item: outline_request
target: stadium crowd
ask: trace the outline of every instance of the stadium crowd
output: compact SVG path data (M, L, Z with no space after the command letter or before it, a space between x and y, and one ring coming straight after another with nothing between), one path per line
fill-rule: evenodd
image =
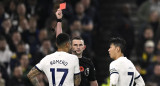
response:
M41 60L44 56L54 52L57 48L55 42L56 38L56 34L50 29L55 29L52 27L56 26L56 17L54 14L55 10L57 9L60 2L67 2L66 10L63 10L63 23L62 27L64 32L68 33L71 37L80 36L83 38L87 47L84 53L86 57L95 58L99 58L94 51L93 46L98 46L93 42L94 38L97 34L102 34L98 31L100 27L100 18L99 18L101 14L98 14L98 10L99 4L98 0L5 0L0 2L0 86L32 86L28 78L27 79L27 74L31 68ZM117 24L114 29L110 31L122 36L127 42L126 54L135 64L137 69L140 73L147 84L147 86L160 86L160 25L160 0L147 0L142 3L137 5L139 5L137 12L137 15L139 22L138 30L133 27L133 24L130 18L129 13L128 5L123 6L123 10L116 15ZM40 81L41 86L48 86L48 82L46 77L43 73L38 76L38 80ZM137 30L138 34L135 34L135 30ZM103 84L103 86L107 86L107 84Z

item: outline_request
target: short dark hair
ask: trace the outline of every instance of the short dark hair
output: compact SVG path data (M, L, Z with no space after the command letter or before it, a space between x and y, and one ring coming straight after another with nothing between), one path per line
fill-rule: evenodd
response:
M120 47L122 53L124 53L125 49L126 41L123 39L119 37L113 37L115 38L111 38L109 42L110 45L113 44L117 47Z
M70 41L70 39L69 35L65 33L62 33L58 35L56 40L57 46L60 46L64 44L65 43Z
M72 40L83 40L83 38L79 36L75 36L77 37L73 37Z
M3 36L0 36L0 41L3 41L7 39Z
M74 36L71 40L71 44L73 40L83 40L84 41L82 37L78 36L75 37Z

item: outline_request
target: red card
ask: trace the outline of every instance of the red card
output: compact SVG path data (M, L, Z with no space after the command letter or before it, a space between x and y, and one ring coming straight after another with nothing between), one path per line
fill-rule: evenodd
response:
M66 2L60 4L60 8L61 10L66 9Z

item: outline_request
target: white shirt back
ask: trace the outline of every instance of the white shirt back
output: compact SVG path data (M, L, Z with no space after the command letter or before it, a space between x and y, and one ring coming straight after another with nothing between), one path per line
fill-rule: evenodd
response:
M110 66L110 78L112 78L111 84L115 83L116 85L117 86L133 86L134 82L134 80L140 77L140 75L137 71L135 67L132 62L125 57L121 57L111 63Z
M56 52L52 54L48 55L41 60L40 63L39 63L35 66L38 70L43 71L46 75L49 81L49 86L74 86L74 74L76 74L80 73L79 66L79 61L77 56L64 52L57 52L59 51Z

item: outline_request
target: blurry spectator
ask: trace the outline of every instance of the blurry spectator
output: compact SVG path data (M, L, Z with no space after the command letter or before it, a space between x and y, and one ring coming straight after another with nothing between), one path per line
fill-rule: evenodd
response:
M2 23L2 29L0 30L0 34L4 36L6 39L8 43L10 39L11 27L12 27L11 20L9 19L5 19Z
M96 14L95 9L95 8L91 6L91 0L81 0L82 5L83 4L85 11L85 13L93 19L95 16L95 12Z
M156 52L155 57L155 62L151 63L147 69L147 76L149 76L153 74L154 72L154 68L156 64L160 64L160 52Z
M11 26L12 28L11 20L9 19L5 19L2 23L3 32L5 32L2 34L6 35L4 34L9 34L10 32Z
M154 72L152 76L147 78L148 80L148 82L156 83L158 85L156 86L160 86L160 81L159 83L160 79L160 64L156 64L154 67Z
M36 15L34 16L38 17L37 14L39 10L38 9L37 0L27 0L27 6L26 4L27 10L27 12L32 15Z
M27 78L27 74L32 67L29 65L29 59L28 54L22 54L20 60L20 65L22 68L23 72L23 76Z
M39 14L38 21L38 28L42 28L46 27L44 26L47 18L50 16L53 10L52 7L54 6L52 5L53 3L52 4L53 0L37 0L38 7L37 11L38 9L38 16ZM31 0L31 1L32 1L33 0Z
M26 86L25 80L26 81L23 77L23 72L21 67L20 66L16 66L14 69L12 78L11 79L9 84L11 85L9 86Z
M157 41L156 48L156 52L160 52L160 39L158 40Z
M7 11L10 16L11 20L14 20L17 12L16 13L17 5L15 0L11 0L9 3L9 7L7 6L8 7ZM13 23L12 22L12 24L13 24Z
M93 22L90 17L85 14L84 11L84 7L82 3L80 2L78 2L75 7L75 10L76 14L74 18L72 19L75 20L80 20L82 25L82 29L85 31L91 31L93 28Z
M71 37L74 38L74 37L79 36L77 37L81 36L82 32L82 26L80 20L74 20L70 26L70 29L68 33L70 33Z
M153 11L158 11L159 14L160 12L160 3L159 5L160 1L158 0L146 0L140 7L138 11L138 16L141 22L145 22L148 21L149 17L149 14Z
M43 40L47 38L48 38L48 33L46 29L41 29L39 32L38 37L39 45L41 45Z
M44 39L48 38L48 33L46 29L40 29L42 30L38 31L38 34L36 39L38 40L34 40L35 42L36 43L32 43L34 44L30 46L31 48L31 54L35 54L37 52L41 45ZM37 34L36 32L35 35ZM30 40L30 39L29 38L29 40Z
M159 40L160 40L160 32L159 34L160 30L160 27L159 26L155 34L156 34L156 38L155 36L156 42ZM160 25L160 22L159 24Z
M2 75L0 71L0 86L5 86L5 82L6 83L4 79L3 80Z
M48 39L44 39L42 42L42 43L39 50L37 50L39 51L35 53L37 54L35 54L33 60L34 58L34 63L32 64L37 64L42 58L49 54L53 53L55 50L52 46L51 41Z
M98 27L97 24L99 23L99 19L98 12L96 11L99 11L95 9L94 6L91 5L91 0L81 0L81 1L83 5L85 10L85 14L91 17L92 20L93 18L94 23L94 27L97 27L95 29L99 28ZM94 0L92 0L92 1L93 1Z
M154 33L156 33L157 30L159 25L159 17L160 19L158 12L159 11L152 11L149 17L149 23L153 28Z
M4 19L9 18L9 15L6 13L4 8L3 3L0 2L0 29L2 29L1 25L4 20Z
M25 19L21 19L20 22L19 26L18 27L18 31L23 34L23 32L24 32L29 29L29 25L28 20L24 18Z
M158 11L152 11L149 16L148 21L144 22L142 26L142 30L141 28L140 31L141 33L144 29L144 27L147 27L145 26L150 25L152 28L156 36L156 31L158 30L159 20L160 17L159 16Z
M27 53L28 54L29 53L28 49L28 45L22 41L21 42L20 41L16 47L16 52L19 59L20 57L23 53Z
M145 29L143 34L144 38L144 40L150 40L148 39L152 40L154 37L154 35L153 28L149 26L147 27L145 28L147 29Z
M141 36L138 37L138 41L136 45L136 52L137 56L140 56L144 49L144 45L147 40L154 40L154 35L153 28L150 26L146 26L144 30L141 34L138 34Z
M26 19L30 18L30 15L26 13L26 8L25 4L21 3L19 5L18 3L17 9L18 17L18 21L24 19Z
M9 77L7 72L7 68L6 70L5 65L0 62L0 68L1 78L3 78L5 80L5 86L9 86L9 83L6 83L7 82L9 81ZM0 84L0 86L1 86L1 85Z
M119 14L118 12L116 16L116 22L115 20L116 24L115 26L114 24L114 29L112 31L113 33L118 34L123 37L126 41L127 42L126 49L127 47L127 51L125 51L125 56L130 57L131 50L133 49L134 43L135 42L134 39L135 35L134 37L134 29L133 24L130 18L130 13L131 9L130 4L125 4L121 5L121 6L119 10Z
M30 33L33 33L37 31L37 20L36 17L35 19L33 15L29 20L29 22L30 30L29 28Z
M18 3L14 0L10 0L10 1L7 7L7 11L9 14L11 21L11 22L13 26L12 28L15 29L17 28L18 23L17 19L18 17L16 9L17 9L17 4L15 3Z
M27 48L28 48L28 45L26 44L22 41L21 42L20 41L16 47L16 52L12 55L11 60L11 69L13 70L16 65L19 65L19 61L21 57L23 54L27 54L31 62L32 60L32 56L29 52Z
M8 73L10 73L9 64L11 59L12 53L9 48L7 44L6 40L2 35L0 38L0 63L1 63L6 66L4 67L7 69Z
M23 72L23 76L25 79L27 83L27 86L32 86L32 84L29 80L27 76L27 74L31 69L32 68L29 64L29 59L28 54L22 54L20 60L19 59L20 65L21 67Z
M79 31L81 34L82 30L82 26L80 21L78 20L77 20L73 21L73 22L70 26L70 33L74 32L75 31Z
M29 30L24 31L22 35L23 36L23 40L30 45L30 49L31 53L35 51L36 50L36 46L35 45L37 44L38 38L38 32L39 32L37 28L37 20L33 17L32 16L29 20L29 26L30 26Z
M154 42L152 40L148 40L147 42L146 40L144 47L145 45L144 50L140 57L138 57L139 60L138 61L142 69L140 73L141 73L141 75L145 77L144 80L145 80L146 76L145 78L146 74L147 74L147 66L148 68L150 64L155 61L154 48Z
M72 38L76 37L80 37L81 35L80 31L72 31L71 36Z
M22 42L22 38L20 32L16 31L14 31L11 36L11 39L9 43L10 49L13 51L11 52L16 52L16 47L21 40Z

